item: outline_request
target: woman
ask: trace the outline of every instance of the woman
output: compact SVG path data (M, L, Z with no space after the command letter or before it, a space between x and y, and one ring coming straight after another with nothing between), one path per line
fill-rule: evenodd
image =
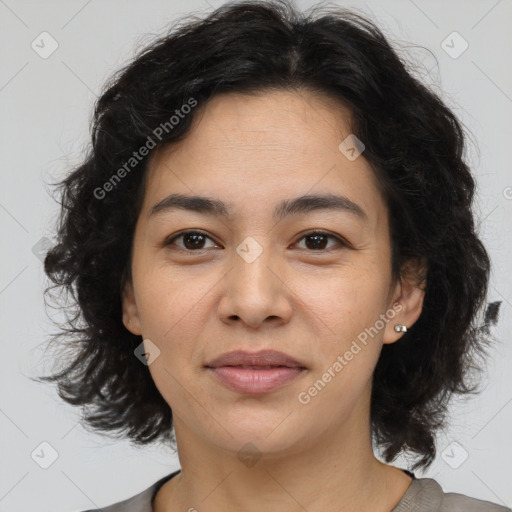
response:
M435 433L443 424L450 395L471 391L466 379L475 351L484 353L489 340L476 321L487 296L489 256L475 233L471 209L475 182L463 158L464 136L460 123L441 100L411 76L377 27L355 13L339 8L322 15L299 13L284 1L228 3L205 19L188 22L142 51L109 85L96 106L92 149L85 162L62 182L63 205L58 244L46 255L45 270L55 284L72 292L78 306L69 331L59 336L76 350L76 359L60 373L43 379L58 383L60 396L69 403L88 407L85 422L100 431L122 433L138 445L160 440L176 442L181 468L142 492L103 511L280 511L506 511L506 507L444 491L434 479L414 477L414 469L429 467L436 454ZM402 451L418 457L410 471L389 464ZM376 458L372 444L381 450L385 463Z

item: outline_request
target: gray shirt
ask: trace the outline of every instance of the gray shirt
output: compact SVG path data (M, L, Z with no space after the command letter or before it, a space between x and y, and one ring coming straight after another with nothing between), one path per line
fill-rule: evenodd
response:
M411 473L407 472L413 479L405 494L391 512L512 512L512 509L456 493L444 493L441 487L435 480L428 478L416 478ZM182 470L178 470L164 477L142 492L128 499L100 509L88 510L84 512L153 512L152 503L161 486Z

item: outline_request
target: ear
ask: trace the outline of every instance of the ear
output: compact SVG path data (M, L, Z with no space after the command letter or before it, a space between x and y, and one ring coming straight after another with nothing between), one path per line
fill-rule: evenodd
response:
M136 335L142 335L141 325L138 310L135 299L133 287L131 280L127 280L122 291L122 306L123 316L122 320L125 327L131 332Z
M395 331L394 327L398 324L405 325L408 330L418 319L422 311L426 285L427 265L425 260L408 260L402 267L401 273L399 281L394 288L392 299L388 305L388 311L394 311L395 314L393 318L389 315L390 320L386 323L383 339L383 344L388 344L393 343L403 337L404 333Z

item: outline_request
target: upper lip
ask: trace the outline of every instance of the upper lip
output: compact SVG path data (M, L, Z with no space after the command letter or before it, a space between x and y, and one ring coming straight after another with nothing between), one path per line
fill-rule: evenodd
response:
M273 350L263 350L256 352L250 352L239 350L228 352L223 354L207 363L205 366L210 367L237 366L281 366L306 368L303 364L285 353Z

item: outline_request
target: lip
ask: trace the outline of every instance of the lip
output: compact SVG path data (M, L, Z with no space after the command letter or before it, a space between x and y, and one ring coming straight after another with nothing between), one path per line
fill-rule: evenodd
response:
M237 392L248 394L258 394L271 392L283 386L304 372L306 368L302 363L284 353L272 350L264 350L254 353L239 351L228 352L209 362L206 367L218 381Z
M299 367L305 369L303 364L285 353L273 350L261 350L257 352L250 352L239 350L228 352L223 354L206 364L205 366L212 368L230 366L264 366L278 367L282 366L291 368L295 368Z
M268 393L277 389L283 386L304 372L305 370L299 367L275 367L272 369L245 369L241 367L233 366L222 367L208 368L214 377L222 383L238 393L251 394L257 394Z

